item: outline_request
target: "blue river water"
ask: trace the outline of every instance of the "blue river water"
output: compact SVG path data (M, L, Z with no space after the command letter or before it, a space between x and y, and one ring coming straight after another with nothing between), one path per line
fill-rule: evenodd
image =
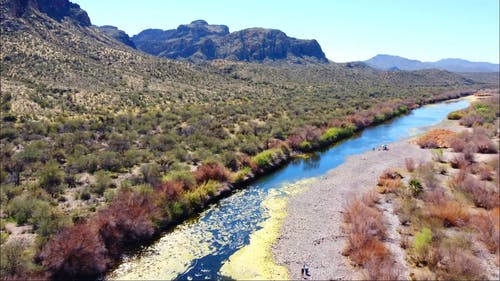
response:
M142 259L151 259L152 255L160 255L162 251L180 251L168 246L161 246L161 239L171 240L172 245L178 237L186 238L182 247L188 252L186 261L175 270L168 269L171 263L168 259L179 259L186 258L175 254L159 257L154 261L149 260L147 270L154 268L158 270L154 279L196 280L205 279L226 279L221 275L220 270L225 261L239 249L249 244L251 234L260 229L259 223L266 219L267 215L261 204L271 190L278 191L284 186L305 179L320 176L343 163L348 156L359 154L378 146L391 143L408 137L418 133L418 128L434 125L445 119L448 113L468 106L469 102L465 100L457 100L432 105L428 105L414 110L409 114L395 119L389 122L364 130L358 135L320 152L314 153L309 159L296 159L282 168L260 179L247 188L239 191L215 204L195 218L178 226L161 238L157 245L153 244L126 259L117 271L142 271L145 267L134 269L135 264L140 264ZM125 276L137 278L142 275L129 275L111 274L110 279L119 278ZM150 279L146 275L143 279Z

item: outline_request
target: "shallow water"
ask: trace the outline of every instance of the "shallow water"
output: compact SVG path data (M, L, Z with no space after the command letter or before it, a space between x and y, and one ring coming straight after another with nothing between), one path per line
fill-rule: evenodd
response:
M176 280L224 279L228 278L241 279L287 279L286 269L275 264L270 251L270 245L279 234L279 227L285 215L286 200L290 195L301 191L308 186L308 179L319 176L343 163L346 157L364 152L378 146L400 140L419 133L418 128L434 125L443 120L449 112L467 107L469 103L466 99L425 106L415 110L410 114L378 126L366 129L358 136L345 141L324 151L316 153L307 159L297 159L277 171L260 179L247 188L239 191L215 204L195 218L183 223L164 235L153 244L125 257L123 262L107 276L107 279L136 280Z

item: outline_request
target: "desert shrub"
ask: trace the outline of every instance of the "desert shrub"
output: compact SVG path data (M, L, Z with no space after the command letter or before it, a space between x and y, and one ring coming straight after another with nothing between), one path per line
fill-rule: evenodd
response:
M230 172L223 166L217 163L214 162L210 163L206 163L199 166L194 173L194 176L197 182L197 183L201 183L206 182L210 180L216 180L220 182L224 182L229 180L230 176Z
M99 229L95 226L84 223L79 223L63 230L47 242L41 250L38 256L46 270L51 274L51 278L55 280L88 279L93 279L105 271L110 261L106 247L99 233Z
M455 133L451 131L443 129L433 129L417 139L416 143L422 148L444 148L449 147L449 139L455 135Z
M443 157L443 149L437 148L439 149L433 149L431 150L432 158L434 161L442 163L445 163L445 161Z
M388 255L388 251L380 240L384 239L386 230L382 220L382 215L377 209L367 206L360 198L355 198L344 207L344 219L348 224L346 228L348 242L343 252L344 255L348 255L354 263L362 265L368 261L370 257L379 255L381 256Z
M498 207L488 211L483 211L478 213L471 218L470 223L474 229L478 230L478 236L479 240L483 242L492 254L498 254L500 250L500 210Z
M184 190L184 182L176 180L171 180L160 183L159 185L155 186L155 188L160 194L164 196L166 200L173 201L175 201L180 198L180 197Z
M252 170L250 167L246 166L244 167L243 167L234 175L233 180L235 182L239 182L244 180L252 171Z
M408 172L413 172L415 170L416 166L415 160L412 158L405 158L405 165Z
M485 277L479 261L470 251L458 248L445 248L441 247L439 250L439 264L441 265L437 270L437 280L483 280Z
M438 187L433 189L428 189L424 192L423 196L423 200L428 203L430 203L434 205L438 205L447 204L445 203L451 199L449 197L446 193L445 189L442 187Z
M457 136L450 138L449 142L450 146L454 152L462 152L465 146L466 142L461 138Z
M196 180L192 172L191 172L187 170L175 170L170 172L163 177L163 181L165 182L172 181L176 181L182 183L182 186L184 190L188 190L194 187L196 183Z
M90 186L91 193L92 192L101 195L103 194L105 190L109 188L111 186L112 180L109 174L109 173L106 172L102 170L100 170L95 173L95 183Z
M161 176L161 166L156 163L146 163L141 166L141 172L143 179L144 182L150 184L154 186L158 184L160 180Z
M63 171L59 167L56 161L51 160L42 168L39 174L39 185L43 188L50 194L54 196L55 194L59 193L62 189L61 185L64 179L64 175Z
M128 191L120 192L108 207L99 211L93 219L92 223L95 223L99 229L99 233L103 240L109 253L114 256L120 254L120 249L126 245L125 243L134 243L142 240L151 238L155 231L155 223L159 220L160 212L155 203L155 199L151 190L147 187L138 187L138 191L132 192Z
M460 120L465 114L463 110L460 110L451 112L447 115L447 119L452 120Z
M409 188L414 196L418 196L423 190L423 189L422 185L418 179L412 178L414 179L410 179L409 184Z
M7 206L6 210L9 215L15 218L18 225L22 225L29 222L33 222L32 219L33 213L36 211L47 207L50 209L47 202L43 201L25 193L21 195L17 196L11 200Z
M497 145L485 135L483 134L474 134L472 141L475 145L477 148L477 152L482 153L491 153L493 154L498 152Z
M393 192L399 188L402 185L401 180L401 176L396 172L391 169L386 169L379 178L378 183L377 191L380 193L386 193Z
M429 228L424 227L422 230L416 233L412 244L412 248L416 251L419 252L424 250L424 248L429 246L432 240L433 234L432 236L432 232Z
M86 201L90 199L91 197L90 190L89 188L85 188L80 192L79 197L81 200Z
M346 128L330 128L325 131L321 136L320 141L324 143L330 143L335 142L344 138L352 136L354 132L354 128L352 127L348 127Z
M489 166L485 165L480 165L479 168L478 173L477 173L480 179L480 180L484 180L489 181L493 180L493 174L492 170Z
M399 267L395 266L395 262L392 258L387 255L375 254L370 256L368 260L364 265L363 278L365 280L401 280L400 276L400 272ZM381 250L377 251L385 254L385 251Z
M25 280L29 279L27 275L30 270L30 260L31 256L27 252L28 245L24 241L17 239L13 239L6 243L5 243L0 246L0 274L3 280Z
M469 220L469 212L465 206L455 201L449 200L442 204L438 205L431 204L427 206L426 211L430 217L434 217L435 218L440 219L445 227L456 226L462 226L466 224Z
M99 155L99 164L102 169L112 171L117 171L121 168L122 164L121 158L119 154L115 152L111 151L105 151Z
M481 125L484 123L484 119L480 116L476 114L472 113L473 114L468 114L464 116L460 119L459 124L464 126L467 127L471 127L477 125Z
M423 163L419 165L416 171L416 173L426 188L434 188L438 186L439 182L438 178L436 176L436 167L433 162L429 162L427 163Z
M450 180L450 186L466 193L470 195L473 201L476 206L485 208L490 209L500 206L500 196L498 192L492 188L489 188L485 183L478 180L472 176L468 174L464 173L459 173Z
M459 154L451 159L450 162L451 167L455 169L464 169L468 167L468 166L472 163L468 161L463 154Z
M254 162L259 168L263 168L269 166L272 162L275 157L277 157L281 156L282 152L280 149L270 149L261 152L253 157L252 158L252 162Z
M89 154L89 155L76 156L72 156L68 157L68 162L67 166L72 170L78 172L82 172L86 171L90 173L91 173L95 172L98 168L99 163L99 159L94 155Z

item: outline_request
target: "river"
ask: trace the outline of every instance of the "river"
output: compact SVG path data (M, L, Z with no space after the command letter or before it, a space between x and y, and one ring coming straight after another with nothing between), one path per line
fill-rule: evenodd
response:
M193 219L188 220L169 231L152 244L130 253L126 254L121 264L108 274L107 279L134 280L163 280L238 279L238 276L231 276L231 271L226 269L230 257L248 247L251 235L260 230L278 214L283 215L286 199L292 194L299 192L308 180L321 175L343 163L346 157L364 152L378 146L410 137L420 132L419 128L435 125L444 119L449 112L464 108L470 104L467 100L462 99L453 101L424 106L413 111L409 114L380 125L363 130L360 134L327 149L313 154L309 159L296 159L280 169L256 181L245 189L236 191L230 196L213 205ZM279 231L279 225L274 230L274 237L269 233L268 239L273 239ZM266 251L258 247L251 247L252 251ZM274 263L271 257L265 263ZM276 266L273 270L283 270ZM249 264L257 261L248 260ZM255 252L256 258L260 254ZM277 272L277 277L282 276Z

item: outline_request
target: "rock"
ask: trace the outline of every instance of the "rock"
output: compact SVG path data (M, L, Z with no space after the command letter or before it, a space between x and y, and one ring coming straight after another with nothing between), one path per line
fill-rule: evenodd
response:
M73 3L68 0L3 0L1 3L1 12L13 17L25 17L30 15L34 12L41 12L58 21L62 21L64 19L68 19L81 26L91 26L91 21L86 12L80 8L78 4Z
M317 40L302 40L289 37L282 31L274 29L251 28L231 33L226 25L211 25L203 20L197 20L185 25L181 25L176 29L170 30L148 29L131 38L139 50L155 55L175 59L182 59L196 62L200 61L218 59L226 59L240 61L256 62L277 61L284 60L294 63L315 62L324 63L328 62Z
M114 26L107 25L103 26L97 27L108 36L122 43L135 49L136 48L134 43L126 32L120 30L116 27Z

